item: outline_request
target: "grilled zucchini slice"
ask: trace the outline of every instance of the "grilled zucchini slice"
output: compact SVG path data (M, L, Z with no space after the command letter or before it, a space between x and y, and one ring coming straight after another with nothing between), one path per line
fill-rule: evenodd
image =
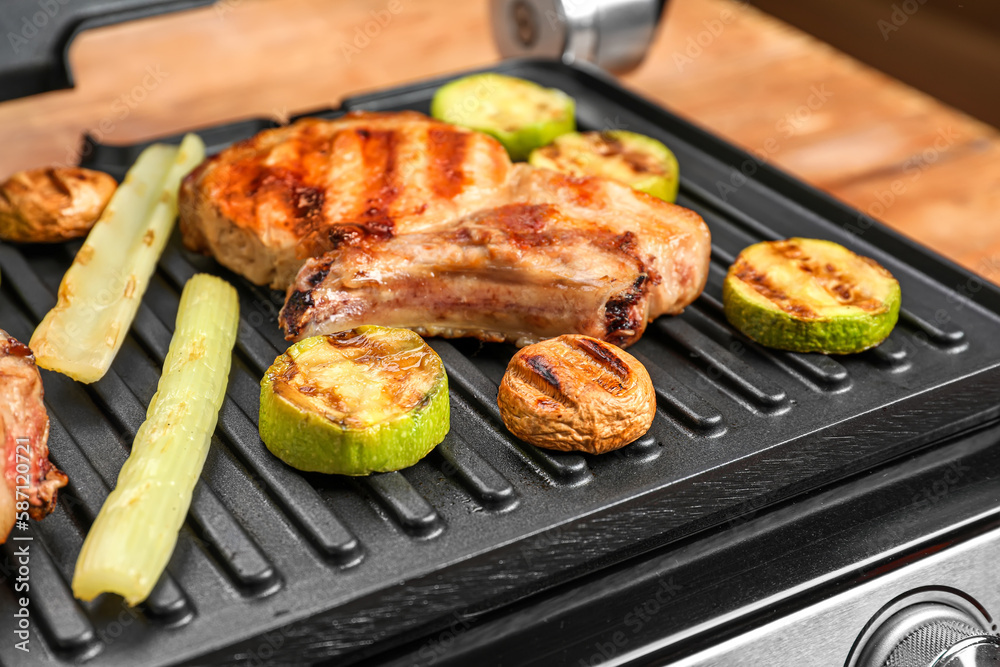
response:
M529 163L537 167L545 168L579 176L595 175L610 178L672 203L676 200L679 182L679 167L676 157L664 144L647 136L622 130L575 133L564 134L555 139L552 144L534 150L529 157Z
M525 160L533 149L546 145L558 136L575 130L574 99L557 89L548 89L526 80L494 73L485 73L460 78L445 85L436 91L431 106L431 115L438 119L489 134L499 140L507 150L512 160Z
M308 338L294 344L271 365L262 381L259 426L261 438L271 453L299 470L359 476L402 469L416 463L443 440L449 429L450 411L447 376L440 358L418 335L408 330L364 325L348 331Z
M858 255L836 243L815 239L792 238L785 240L758 243L743 250L730 268L723 287L724 313L731 324L752 339L766 346L790 351L838 354L856 353L878 345L888 336L897 322L901 300L900 284L889 272L872 259Z

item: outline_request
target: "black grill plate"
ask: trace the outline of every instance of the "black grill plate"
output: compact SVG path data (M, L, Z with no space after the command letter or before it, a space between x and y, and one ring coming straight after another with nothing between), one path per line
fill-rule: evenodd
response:
M162 260L128 339L108 376L90 387L49 372L44 377L52 423L51 456L72 480L54 515L31 528L31 654L19 653L10 639L0 643L2 664L162 665L188 661L197 664L298 664L340 655L342 664L441 628L713 526L738 521L762 508L923 447L998 415L1000 294L995 288L827 197L627 91L599 73L550 62L511 60L496 69L563 89L577 99L579 124L586 129L625 128L660 138L676 152L683 176L679 203L700 212L713 231L713 267L705 294L681 316L660 318L632 349L654 377L660 409L649 435L616 453L599 457L543 452L511 438L499 422L495 390L513 348L470 341L430 341L445 361L452 384L452 432L436 451L411 469L360 480L299 474L270 456L257 436L258 378L285 345L275 320L283 295L250 285L207 258L188 254L174 237ZM132 611L110 595L92 604L75 602L67 587L83 537L115 478L157 383L183 283L197 270L219 274L239 287L243 317L229 388L213 447L168 571L147 603ZM875 350L849 357L793 354L762 349L730 328L720 313L720 283L732 258L751 242L790 236L830 238L879 261L902 283L904 315L888 341ZM0 326L24 341L50 306L76 247L0 247ZM316 112L328 118L352 109L423 109L443 79L350 99L340 109ZM143 146L90 145L85 164L121 177ZM270 125L261 118L203 131L212 151ZM13 541L0 554L7 582L0 589L0 609L15 608ZM14 618L1 614L0 636L12 638Z

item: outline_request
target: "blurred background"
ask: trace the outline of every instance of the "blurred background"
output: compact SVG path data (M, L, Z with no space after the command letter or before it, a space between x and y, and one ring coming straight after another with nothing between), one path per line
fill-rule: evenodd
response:
M842 51L996 127L1000 127L1000 3L990 0L813 0L806 2L791 0L752 0L755 6L829 43Z
M644 63L621 78L625 85L994 281L1000 281L1000 136L997 132L1000 88L1000 4L991 0L777 0L670 0ZM294 114L337 105L345 96L496 62L487 0L220 0L207 6L84 31L70 42L67 55L77 87L0 103L0 178L25 167L77 162L84 132L108 144L128 143L247 117L267 117L281 122ZM87 8L85 0L9 0L0 59L13 55L22 26L47 2L63 13Z

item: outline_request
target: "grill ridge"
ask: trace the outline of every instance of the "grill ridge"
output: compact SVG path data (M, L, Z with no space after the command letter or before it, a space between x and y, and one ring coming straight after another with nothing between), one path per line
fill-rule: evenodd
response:
M71 478L54 515L32 528L39 546L36 577L47 577L37 598L40 637L58 666L99 654L93 665L132 665L140 655L153 665L194 659L200 664L242 664L262 655L267 636L281 638L277 661L293 662L367 651L371 641L448 623L464 609L489 609L701 530L717 519L764 511L768 504L924 446L940 433L984 419L1000 382L1000 352L992 343L1000 317L988 308L969 308L949 285L928 279L930 258L916 249L893 257L880 247L901 247L875 224L862 239L848 236L839 223L856 215L764 165L726 202L713 192L747 156L610 84L560 63L503 63L499 69L562 89L576 98L580 119L627 118L631 129L670 144L682 165L681 203L703 214L713 233L709 288L687 314L658 320L632 349L653 377L659 409L649 434L620 451L600 457L543 451L513 438L503 427L496 401L497 381L513 348L430 340L447 365L452 391L452 432L431 455L411 469L354 482L302 474L280 463L265 448L256 429L260 376L286 345L275 321L282 295L247 283L205 258L192 256L172 237L124 347L107 378L88 389L54 373L43 374L52 424L53 459ZM86 604L72 600L68 580L85 531L107 494L154 388L169 341L181 285L197 271L213 272L233 282L240 294L241 322L230 382L210 456L174 559L148 602L132 613L142 620L111 632L123 607L114 598ZM881 348L848 358L764 350L727 326L719 302L722 278L736 251L752 242L794 235L822 236L845 242L874 257L901 279L906 301L899 327ZM53 304L55 289L78 243L53 249L0 245L0 325L22 339ZM345 109L426 108L438 81L346 101ZM89 164L120 177L141 148L94 145ZM214 149L251 135L264 121L254 120L207 130ZM15 593L0 583L0 606ZM3 646L0 661L12 662L9 644ZM0 633L10 631L10 619L0 617Z

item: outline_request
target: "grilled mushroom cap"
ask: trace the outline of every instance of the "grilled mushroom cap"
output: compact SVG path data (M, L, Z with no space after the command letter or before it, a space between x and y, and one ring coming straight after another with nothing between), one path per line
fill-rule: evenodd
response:
M0 185L0 239L16 242L53 243L85 236L100 216L117 187L115 180L105 173L74 167L59 168L42 168L16 173Z
M498 403L503 421L509 430L520 439L540 447L565 451L577 450L597 454L615 450L635 440L648 430L655 415L656 404L654 390L648 373L639 361L619 348L590 336L566 335L522 348L511 360L499 388Z

